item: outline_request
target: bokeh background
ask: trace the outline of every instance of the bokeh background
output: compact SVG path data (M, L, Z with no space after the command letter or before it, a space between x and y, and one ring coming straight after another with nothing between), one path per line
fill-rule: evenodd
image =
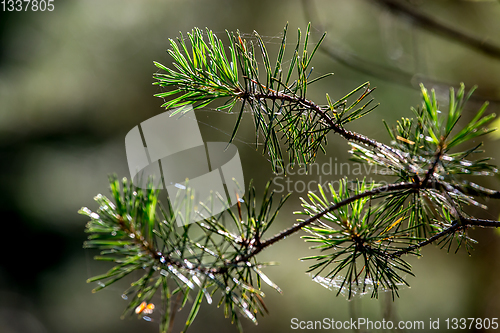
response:
M97 294L92 294L93 285L85 283L87 278L105 271L109 266L92 262L93 254L82 248L86 218L76 213L81 206L97 208L92 198L98 193L108 194L107 176L112 173L129 177L123 140L127 132L141 122L161 112L161 100L152 96L159 91L152 84L153 60L168 64L172 63L166 52L168 40L197 27L208 27L222 36L225 30L239 30L248 36L255 30L263 36L272 52L278 48L283 27L289 21L289 48L293 48L296 29L312 21L312 39L318 39L324 30L329 31L326 43L331 54L319 53L314 62L316 74L335 72L334 76L310 86L310 98L324 104L324 92L337 99L367 80L377 88L373 95L379 106L371 115L351 125L354 130L387 142L382 119L391 122L411 116L410 107L420 103L417 85L421 80L434 87L445 105L447 97L447 84L479 85L476 97L469 105L464 117L469 118L485 99L491 101L488 112L499 112L500 90L500 59L497 54L482 51L419 26L414 18L392 11L379 0L256 1L103 0L67 1L55 0L54 12L0 12L0 333L158 332L158 323L134 319L118 319L126 304L121 295L124 285L109 288ZM262 260L280 261L280 266L268 268L265 273L284 289L281 296L269 288L264 290L270 315L261 319L258 326L244 321L246 332L290 332L290 319L319 320L328 317L345 320L355 315L380 321L384 316L398 320L425 320L440 318L442 328L447 317L500 317L500 234L493 230L475 230L472 235L479 241L471 257L463 252L448 254L431 246L423 250L424 258L412 260L417 278L407 278L412 287L403 289L394 303L384 293L378 301L365 296L349 302L315 283L305 274L308 264L297 259L309 254L306 244L296 235L263 253ZM474 36L484 43L500 44L500 3L496 1L422 0L409 1L399 0L402 4L448 26ZM246 114L236 142L242 159L246 181L253 179L258 191L273 177L268 159L255 149L251 116ZM227 141L236 117L206 109L195 112L205 141ZM223 318L222 309L204 304L190 332L235 332L236 328ZM293 224L301 193L293 193L275 225L275 232ZM348 145L332 134L325 156L320 157L320 163L336 157L339 162L348 160ZM499 162L498 135L485 137L487 154ZM500 205L489 201L489 211L471 211L485 218L498 218ZM492 177L482 182L499 189L498 178ZM291 176L293 180L312 181L314 176ZM180 319L176 331L183 327Z

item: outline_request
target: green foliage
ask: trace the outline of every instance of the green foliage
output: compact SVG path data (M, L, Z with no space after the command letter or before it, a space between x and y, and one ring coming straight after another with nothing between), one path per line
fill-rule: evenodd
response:
M231 54L231 62L227 57L222 42L208 29L208 43L203 39L203 32L196 27L188 36L191 44L191 52L189 52L182 35L175 41L170 39L171 48L168 52L174 60L173 66L177 69L171 69L155 62L156 66L167 73L155 73L154 77L158 80L155 84L165 87L173 87L177 89L154 95L163 98L181 93L181 95L163 104L162 107L169 108L175 108L188 104L192 104L194 108L202 108L216 99L226 97L232 97L227 107L231 110L236 100L234 93L240 90L240 86L238 82L238 69L236 63L236 51L230 34L231 44L230 48Z
M439 154L438 164L434 171L434 175L440 180L444 180L456 183L461 183L460 175L464 174L481 175L489 175L497 171L495 167L485 162L490 159L469 160L465 159L483 151L477 150L482 144L471 146L466 144L481 135L489 134L493 129L482 128L494 118L494 114L482 117L487 104L483 105L476 115L465 127L453 134L456 124L461 117L464 105L472 91L464 98L464 85L455 95L453 87L450 91L450 105L449 110L446 114L440 111L434 93L430 99L427 90L422 86L423 107L418 110L412 109L415 115L414 119L403 118L392 129L386 124L387 129L392 140L391 144L396 153L382 152L381 156L372 156L376 149L368 148L364 149L359 144L351 143L353 147L352 152L357 159L382 166L386 166L397 176L399 181L409 181L416 176L422 178L434 162L434 157ZM459 146L465 146L464 150L458 150Z
M201 222L176 227L176 218L181 213L169 207L163 208L158 201L158 191L149 186L145 191L123 180L123 189L114 177L110 181L113 201L99 194L95 199L99 205L98 212L93 212L87 208L81 208L80 213L91 218L85 229L89 236L85 247L98 249L101 253L94 259L114 262L115 266L106 273L92 278L87 282L103 281L93 291L98 291L134 272L141 275L123 295L133 295L123 315L133 314L142 302L150 303L156 293L160 293L162 306L165 312L161 319L161 332L167 332L171 319L177 310L185 306L194 292L194 301L184 331L188 328L196 316L203 298L209 305L214 297L221 297L217 305L223 307L225 316L238 323L238 313L257 324L257 315L267 311L263 300L264 294L261 290L261 281L282 292L260 269L270 264L258 262L255 256L249 256L276 216L277 212L286 198L280 200L274 209L273 193L266 194L260 207L256 205L255 192L252 188L237 215L229 213L229 221L221 221L220 215L205 219ZM174 301L175 294L179 295L178 302Z
M167 99L162 107L183 109L187 104L199 109L221 98L225 103L216 110L232 112L237 102L241 104L231 140L236 136L245 109L249 109L254 118L257 141L262 136L264 151L269 153L274 169L283 169L282 145L286 145L290 162L313 162L319 151L324 151L328 133L334 132L350 142L353 160L380 166L394 180L392 184L383 185L356 180L343 179L340 188L319 188L319 194L310 192L302 204L305 219L269 238L264 237L286 198L280 199L276 206L268 183L259 206L253 187L236 208L192 224L176 227L175 220L190 220L183 213L158 203L158 191L149 186L145 191L123 181L123 189L115 178L111 179L112 201L101 195L95 197L100 207L96 213L85 207L79 212L91 218L85 231L90 234L86 246L101 251L96 260L112 261L115 265L107 273L91 278L89 282L99 281L97 291L133 273L141 275L124 294L133 295L124 314L137 313L143 316L142 305L150 303L157 292L162 296L161 332L169 332L175 312L193 300L184 331L188 329L196 316L204 299L209 303L217 296L226 316L237 323L240 315L256 323L258 315L267 312L261 289L261 281L281 291L260 269L270 264L257 261L259 253L302 229L308 234L303 238L321 252L302 258L313 262L308 271L315 281L350 298L357 294L369 293L376 298L380 292L389 291L395 298L401 285L408 285L407 276L413 276L411 267L402 255L420 255L420 248L435 242L450 250L455 239L458 249L464 245L469 250L473 241L468 236L468 229L475 227L500 227L500 222L473 218L467 211L468 204L485 208L479 201L484 197L500 199L500 192L483 187L472 181L470 176L481 177L497 174L498 170L485 158L478 157L480 145L474 141L493 130L486 127L495 115L484 115L487 103L463 126L459 127L465 104L474 89L467 94L463 85L456 92L451 88L447 112L440 108L434 91L429 92L422 86L422 107L413 110L414 119L403 118L393 126L386 125L391 141L388 145L344 128L348 124L372 111L371 100L365 101L372 90L367 82L335 101L327 93L325 105L317 104L306 97L309 85L328 75L311 78L311 61L325 35L312 50L308 51L309 25L303 40L299 28L297 42L289 61L285 61L287 26L276 59L272 63L264 42L257 32L249 42L238 33L226 33L230 43L227 47L209 30L194 29L185 41L183 36L171 42L169 53L174 60L172 68L155 63L164 73L154 73L155 84L170 90L155 95ZM193 203L187 202L173 207L191 207ZM189 190L187 196L175 200L192 200Z
M332 101L327 93L327 105L320 106L306 98L309 85L330 75L326 74L315 78L311 78L312 71L311 62L325 34L314 47L312 51L308 50L310 27L309 23L303 42L299 28L296 46L288 63L288 69L284 67L284 60L287 35L287 27L285 27L280 48L275 62L271 63L269 54L264 42L258 33L254 33L255 41L247 41L238 33L227 33L229 41L229 57L226 52L223 43L207 28L208 41L205 41L203 31L195 28L189 35L190 49L185 43L182 35L176 41L170 40L171 48L168 52L174 60L173 69L155 62L155 65L167 73L154 73L155 84L164 87L175 87L175 89L154 95L161 98L178 95L161 106L168 108L173 108L191 104L196 108L204 107L216 99L225 98L225 103L216 109L231 112L238 101L242 103L231 139L232 141L238 129L246 107L250 109L254 119L257 140L262 136L264 153L270 154L274 171L283 166L283 155L280 143L285 143L288 147L288 157L292 163L297 162L308 163L314 161L319 150L324 151L324 147L327 143L327 133L369 113L373 108L368 108L371 101L360 104L372 91L367 82L336 101ZM363 89L361 95L349 104L347 100Z
M461 129L456 128L463 111L464 106L474 89L465 96L463 84L456 93L451 88L448 112L441 112L433 90L430 95L422 85L422 109L412 109L415 119L404 118L393 127L386 126L391 139L391 150L381 147L368 147L351 142L353 159L382 167L386 175L396 176L395 182L416 182L424 185L428 182L432 182L433 188L426 188L419 191L404 191L389 195L386 200L386 206L408 204L411 209L410 226L414 228L414 235L418 237L427 237L446 228L461 215L466 215L462 204L470 204L483 207L477 200L468 195L470 191L490 194L496 192L480 186L464 177L464 175L485 176L492 175L498 172L496 167L488 163L489 158L474 159L474 156L482 152L479 148L482 144L472 142L479 136L491 133L494 129L484 128L496 115L483 116L487 103L483 105L474 117Z
M372 200L368 197L364 197L323 216L310 225L303 229L311 235L301 237L308 242L317 244L311 249L319 249L323 254L311 256L301 259L318 261L310 267L309 272L314 272L313 278L323 284L334 285L338 290L337 294L344 293L349 298L359 292L364 293L371 289L373 297L377 297L379 290L392 292L397 295L398 285L407 284L400 273L412 274L410 265L401 258L392 256L393 253L410 244L414 239L409 236L409 230L403 227L402 221L406 218L406 210L401 206L394 206L390 209L382 205L378 207L371 207ZM319 185L320 196L311 192L308 194L309 202L303 199L302 204L304 211L299 213L311 217L349 198L375 188L376 184L367 184L363 181L349 184L343 179L337 192L330 183L329 188L331 199L327 196L323 188ZM341 272L345 272L345 276L340 276ZM350 184L354 189L349 189Z

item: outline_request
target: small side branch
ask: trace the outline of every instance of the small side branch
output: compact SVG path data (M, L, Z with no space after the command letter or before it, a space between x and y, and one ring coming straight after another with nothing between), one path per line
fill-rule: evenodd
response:
M422 182L422 187L425 187L429 180L431 178L435 171L440 161L443 154L443 150L442 145L439 145L439 147L434 157L434 161L432 165L427 172L425 177L423 181Z
M467 226L471 226L488 227L500 227L500 221L491 220L479 219L472 218L468 218L465 220Z
M469 195L479 197L484 197L494 199L500 199L500 191L497 191L489 189L482 189L480 188L476 189L472 187L465 187L457 185L449 185L451 186L455 189L466 195Z
M232 262L232 264L245 261L256 255L266 248L287 237L297 232L330 212L342 207L362 198L372 196L378 194L408 189L414 189L418 188L418 184L414 183L401 183L397 184L391 184L386 186L382 186L350 197L331 206L317 214L287 229L286 229L267 240L262 242L260 246L255 248L252 252L245 256L238 258L237 262Z
M372 147L389 151L397 154L397 152L391 147L358 133L351 131L345 129L334 121L320 106L312 101L296 96L272 90L260 84L259 84L262 89L267 92L254 93L241 91L236 94L240 99L247 100L251 98L260 100L261 99L278 100L300 104L309 109L317 113L330 129L344 138L349 141L359 142Z
M456 231L461 227L460 223L456 222L455 222L448 228L438 233L426 240L417 244L408 247L402 250L392 253L391 256L396 257L408 253L412 251L430 244L446 235L447 235Z
M172 258L155 249L150 241L146 240L144 236L137 232L132 225L127 225L124 220L120 215L118 219L120 227L124 232L130 235L133 235L133 239L135 243L141 247L143 251L147 253L147 255L157 261L161 265L172 265L178 268L183 269L192 270L193 268L198 271L206 274L211 273L218 272L218 270L213 268L199 265L195 267L190 266L188 267L183 261Z
M500 221L480 219L470 218L463 218L460 220L454 221L452 225L438 233L426 240L417 244L413 245L399 251L392 253L391 256L396 257L411 252L416 249L421 248L434 242L440 239L445 236L455 232L461 229L464 229L468 227L476 227L474 226L483 227L493 227L497 228L500 227Z

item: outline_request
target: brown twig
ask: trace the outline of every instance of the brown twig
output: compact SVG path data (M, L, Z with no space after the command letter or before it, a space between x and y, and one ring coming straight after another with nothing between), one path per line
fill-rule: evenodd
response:
M480 219L470 218L461 218L461 219L454 221L451 226L434 235L428 239L417 244L408 247L399 251L392 253L391 256L400 256L422 247L428 245L441 238L447 235L464 228L477 226L480 227L500 227L500 221Z
M397 184L391 184L383 186L355 195L330 206L319 213L303 221L298 223L291 227L282 231L274 236L262 242L260 247L256 247L252 252L245 256L238 258L237 262L243 262L256 255L266 248L287 237L295 233L319 219L328 213L362 198L378 194L390 192L407 189L417 189L419 185L415 183L401 183Z
M388 150L393 153L397 154L396 150L393 148L356 132L347 130L338 124L328 115L326 110L324 110L314 102L301 97L296 96L284 93L268 88L261 84L257 83L263 92L256 93L258 92L253 93L241 90L235 94L244 101L251 99L264 100L262 99L275 100L280 100L290 102L297 103L317 113L329 127L333 131L346 139L346 140L359 142L375 148Z
M178 311L178 307L181 300L181 293L178 293L178 294L171 310L169 326L167 332L167 333L171 333L173 332L175 316Z
M426 240L414 245L410 246L406 248L395 252L390 255L394 257L399 256L408 253L414 250L422 247L432 243L437 240L446 235L456 231L461 225L457 222L456 222L451 226L436 234Z
M466 195L469 195L479 197L484 197L494 199L500 199L500 191L498 191L487 189L479 189L481 188L476 189L471 187L465 187L455 184L451 184L450 186Z
M436 152L434 156L434 160L432 165L426 173L424 180L422 182L422 186L425 187L429 180L431 178L435 171L439 162L440 162L441 158L443 155L443 147L442 143L440 143Z

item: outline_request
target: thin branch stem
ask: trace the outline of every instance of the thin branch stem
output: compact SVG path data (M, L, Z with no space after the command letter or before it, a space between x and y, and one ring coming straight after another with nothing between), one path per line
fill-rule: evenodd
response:
M427 172L425 177L421 184L425 187L431 177L434 173L441 158L443 154L443 149L442 144L440 144L436 152L434 157L434 161L432 165Z
M476 189L471 187L463 188L462 186L456 185L451 184L450 186L466 195L469 195L479 197L485 197L493 199L500 199L500 191L498 191L487 189Z
M445 229L429 238L426 240L414 245L408 247L399 251L397 251L391 254L392 257L400 256L404 254L408 253L414 250L430 244L444 236L449 234L458 230L461 226L458 222L454 222L450 227Z
M306 226L319 219L330 212L335 210L350 203L365 197L383 193L397 191L407 189L413 189L417 190L435 186L427 182L419 184L411 182L407 183L391 184L360 193L328 207L324 210L309 218L289 228L284 230L272 237L262 242L259 247L255 247L253 251L244 256L242 256L231 262L232 265L246 261L259 253L266 248L287 237L297 232ZM461 227L477 226L484 227L500 227L500 221L460 217L460 220L456 221L448 228L420 243L411 246L402 250L393 253L391 256L399 256L406 253L429 244L442 237L457 230Z
M434 235L428 239L424 241L401 250L391 254L392 257L400 256L422 247L428 245L441 238L449 234L464 228L477 226L480 227L500 227L500 221L480 219L470 218L462 218L459 220L454 221L452 225L449 227Z
M244 101L254 98L252 99L263 100L261 99L280 100L290 102L297 103L317 113L329 127L332 130L349 141L356 141L378 149L385 149L394 153L398 153L393 148L356 132L350 131L345 129L334 121L319 105L314 102L304 98L276 91L259 84L262 89L268 92L253 93L246 91L241 91L235 94Z
M407 183L391 184L373 189L350 197L335 204L330 206L326 209L315 215L301 222L297 223L293 226L284 230L272 237L262 242L261 245L245 256L238 258L237 262L245 261L259 253L266 248L287 237L295 233L319 219L328 213L362 198L378 194L408 189L417 189L419 185L413 182L411 183Z
M483 219L470 218L466 218L465 221L466 226L470 226L487 227L500 227L500 221L491 220Z
M140 246L150 257L156 260L161 264L171 264L179 268L188 268L182 261L171 258L156 250L152 245L152 243L147 241L144 236L137 232L132 225L127 226L122 216L118 216L119 225L124 232L135 237L133 237L134 242ZM207 271L207 269L202 267L198 267L202 271Z

